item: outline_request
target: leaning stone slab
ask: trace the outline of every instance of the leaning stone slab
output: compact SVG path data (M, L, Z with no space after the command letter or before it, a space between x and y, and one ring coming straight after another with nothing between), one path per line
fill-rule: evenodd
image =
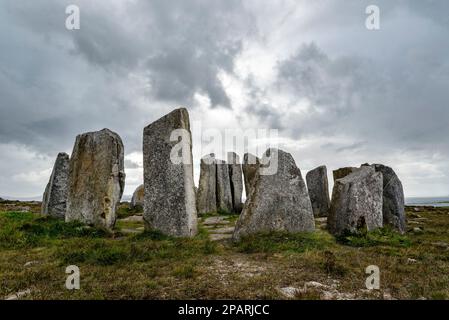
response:
M43 196L42 207L42 214L49 215L58 218L65 219L67 204L67 191L68 187L69 165L69 156L65 153L59 153L55 162L50 179L47 185Z
M242 169L244 177L246 196L248 198L250 194L252 188L251 187L254 182L255 177L258 169L260 165L260 161L258 157L249 153L245 153L244 156L243 160Z
M335 181L332 197L332 201L328 219L328 227L330 232L337 236L347 233L356 233L363 229L370 231L383 226L382 217L382 204L383 182L382 173L378 172L376 173L373 167L363 167L353 173L345 177Z
M139 186L138 186L134 192L131 200L130 207L132 209L143 209L144 203L144 186L143 184Z
M119 135L106 128L100 131L87 133L77 136L70 161L69 172L69 182L67 206L66 221L79 221L83 223L111 229L115 225L116 219L116 211L123 193L125 184L124 161L124 149L122 141Z
M401 233L406 233L406 225L404 193L402 184L398 177L392 168L381 164L374 164L375 172L381 172L383 176L383 225L391 225Z
M198 213L209 213L217 211L216 186L216 163L214 153L206 156L201 159L200 168L200 174L199 185L197 195L197 205Z
M271 165L270 162L277 158L277 171L270 175L263 175L260 168L257 172L250 196L245 203L243 210L237 222L233 237L236 241L244 236L260 232L281 231L295 232L312 231L315 229L313 213L305 182L302 177L300 170L296 165L292 156L284 151L275 149L268 149L264 155L262 163Z
M191 136L189 116L188 112L184 107L175 110L144 128L143 139L144 171L145 199L144 208L144 221L147 229L158 230L170 236L183 237L191 237L197 233L197 218L196 199L194 186Z
M333 171L333 178L334 182L339 179L343 178L352 173L358 170L360 168L352 167L345 167Z
M233 212L240 213L243 207L242 200L243 189L242 166L240 162L239 156L234 152L228 152L228 161L230 181L233 207Z
M217 203L217 210L225 211L229 213L233 211L233 205L231 185L229 171L229 166L225 161L216 159L216 181Z
M307 185L310 198L312 205L314 216L319 217L323 217L327 216L330 206L329 188L328 185L327 170L326 166L320 166L308 172L306 176Z

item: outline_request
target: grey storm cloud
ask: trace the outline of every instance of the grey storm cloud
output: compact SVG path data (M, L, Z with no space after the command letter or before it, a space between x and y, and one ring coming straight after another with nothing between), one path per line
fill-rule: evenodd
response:
M124 1L52 0L21 1L5 0L0 3L0 152L0 195L17 194L38 194L45 185L55 155L61 151L71 152L76 134L108 127L122 135L127 155L141 151L142 128L178 105L189 106L193 117L219 119L224 114L234 117L233 125L278 128L281 136L297 145L306 140L318 145L305 148L295 153L308 167L328 162L330 167L354 161L393 161L399 165L409 185L425 185L426 189L449 193L449 67L449 2L425 0L394 1L382 0L374 1L381 9L381 30L370 32L365 27L365 8L373 2L366 0L273 1L147 0ZM65 29L65 6L75 4L81 8L81 29L73 32ZM127 169L134 170L134 184L138 185L140 166L135 161L140 155L133 154L126 162ZM263 82L257 69L272 72ZM267 56L272 66L266 67L267 58L259 60L259 53ZM207 125L222 128L221 120ZM405 157L392 160L401 151ZM209 101L199 103L198 96ZM417 186L412 192L420 194Z

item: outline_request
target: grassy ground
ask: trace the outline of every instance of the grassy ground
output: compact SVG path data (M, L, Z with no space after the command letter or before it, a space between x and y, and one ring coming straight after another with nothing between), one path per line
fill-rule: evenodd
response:
M386 229L367 235L351 236L336 239L325 230L323 221L317 220L317 232L309 234L270 233L249 237L238 243L227 241L211 241L209 235L210 229L201 224L199 235L192 239L174 239L155 232L126 233L121 230L142 228L141 222L121 220L113 233L73 223L69 224L33 213L19 212L0 212L0 298L19 292L28 292L21 298L28 299L220 299L226 298L247 299L343 299L348 298L391 299L445 299L449 297L449 209L442 208L436 209L426 208L419 211L409 208L407 212L410 231L402 236ZM372 291L365 290L365 268L370 265L378 265L381 273L381 289ZM81 273L81 290L68 291L65 287L66 275L65 268L69 265L78 265ZM135 214L124 209L121 217L126 218ZM227 220L233 224L237 218L231 215Z

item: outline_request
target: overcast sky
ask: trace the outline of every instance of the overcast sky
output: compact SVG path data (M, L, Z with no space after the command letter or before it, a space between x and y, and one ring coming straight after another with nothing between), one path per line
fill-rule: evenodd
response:
M449 1L413 0L406 1L320 0L309 1L213 0L125 0L121 1L93 0L1 0L0 8L0 196L26 197L42 195L58 151L71 152L76 134L107 127L121 135L125 145L127 184L125 194L130 194L142 181L142 131L145 126L178 106L186 106L190 113L194 135L207 128L228 129L279 129L280 148L292 153L303 174L314 167L325 164L329 170L366 163L383 163L394 168L403 182L406 196L449 196ZM380 9L380 30L370 31L365 27L365 7L375 3ZM67 30L65 8L72 3L81 9L81 30ZM202 151L194 144L194 157L197 164ZM195 169L196 180L199 175L198 164Z

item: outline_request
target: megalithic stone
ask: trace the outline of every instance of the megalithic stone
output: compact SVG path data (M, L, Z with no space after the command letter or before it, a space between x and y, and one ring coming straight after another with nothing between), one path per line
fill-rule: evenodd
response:
M133 209L143 209L144 203L144 186L143 184L139 186L138 186L134 192L131 199L130 208Z
M336 180L343 178L352 173L358 170L359 170L359 168L353 167L344 167L333 171L333 179L335 184Z
M217 211L216 184L216 163L214 153L206 156L201 159L200 168L200 174L199 185L197 195L197 205L198 213L208 213Z
M333 190L331 206L329 213L327 222L329 231L333 234L337 236L347 233L356 233L362 230L372 231L383 226L382 209L383 179L381 171L376 173L373 167L366 166L359 169L343 178L336 180Z
M237 213L241 212L243 206L242 201L243 185L242 170L242 166L240 162L239 156L234 152L228 152L228 161L230 180L231 191L232 197L233 211Z
M67 203L68 178L69 174L69 156L65 153L59 153L55 162L54 165L51 176L44 192L42 204L42 214L49 215L58 218L65 219Z
M144 171L145 199L144 204L144 220L147 229L160 231L168 235L179 237L193 237L197 232L197 213L193 174L192 147L189 115L185 107L173 111L144 128L143 139Z
M244 177L245 189L246 193L246 197L249 198L251 190L251 187L254 182L255 177L258 169L260 165L260 161L258 157L249 153L245 153L244 156L243 160L242 169Z
M236 240L248 235L260 232L280 231L295 232L307 232L314 231L315 226L311 203L308 194L305 182L302 177L300 169L297 167L293 158L290 154L278 149L270 149L265 152L262 162L271 166L273 159L277 159L277 170L271 174L264 174L261 166L257 172L250 196L245 203L243 210L237 222L233 237Z
M381 164L374 164L373 166L376 172L381 172L383 176L383 225L390 225L401 233L405 233L406 229L405 204L403 188L402 184L398 177L392 168Z
M226 161L216 159L216 182L217 204L217 210L225 211L229 213L233 211L232 193L231 188L230 178L229 171L229 167Z
M328 183L327 170L326 166L320 166L308 172L306 176L307 185L310 198L312 205L314 216L321 217L327 217L330 206L329 188Z
M116 221L116 211L119 205L125 186L124 159L124 149L122 141L119 135L108 129L104 129L100 131L85 133L77 136L70 161L69 172L69 184L67 206L66 221L79 221L86 224L112 229Z

